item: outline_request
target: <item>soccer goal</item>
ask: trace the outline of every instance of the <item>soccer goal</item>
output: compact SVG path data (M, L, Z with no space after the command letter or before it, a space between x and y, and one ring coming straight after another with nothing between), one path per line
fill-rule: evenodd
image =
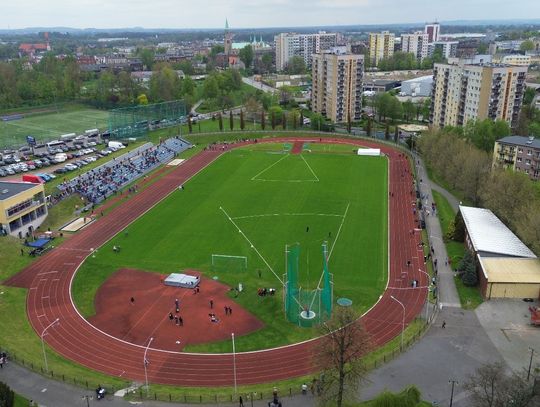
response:
M236 271L246 271L248 263L246 256L227 255L221 254L211 254L211 260L212 270L219 271L235 272Z

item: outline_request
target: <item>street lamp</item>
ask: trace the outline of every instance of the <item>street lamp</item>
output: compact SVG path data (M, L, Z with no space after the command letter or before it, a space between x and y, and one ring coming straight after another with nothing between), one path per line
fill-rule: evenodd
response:
M423 273L426 275L427 281L427 285L428 291L426 301L426 324L429 320L429 294L430 278L429 274L421 269L418 269L418 271Z
M149 387L148 383L147 368L148 361L146 357L148 349L154 338L152 337L151 337L145 349L144 355L143 358L143 362L145 374L146 390L147 396L148 398Z
M42 331L41 336L42 347L44 359L45 369L46 372L48 372L48 366L46 354L44 344L44 336L47 330L54 325L59 322L59 318L57 318L51 323Z
M400 304L403 309L402 327L401 338L401 350L403 350L404 335L405 319L405 307L403 303L397 299L392 295L390 297L399 304Z
M453 403L454 388L456 384L459 384L459 382L455 380L451 379L453 380L448 381L450 382L452 386L451 387L451 394L450 403L449 407L452 407Z

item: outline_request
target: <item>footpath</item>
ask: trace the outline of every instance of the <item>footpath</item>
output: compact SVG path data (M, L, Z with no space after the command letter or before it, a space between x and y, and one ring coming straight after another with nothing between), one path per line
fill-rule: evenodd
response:
M421 390L424 400L432 402L434 406L447 406L450 399L450 380L457 380L453 401L453 407L465 407L470 405L467 393L460 387L476 369L486 363L503 360L499 352L485 332L474 311L462 311L450 266L445 265L446 253L439 222L436 216L426 216L426 224L438 263L438 292L440 304L440 310L433 324L424 337L409 350L383 366L369 373L365 382L360 385L360 398L364 400L371 399L384 390L398 391L408 385L414 384ZM98 403L104 406L131 406L135 405L160 407L180 405L191 407L196 405L191 405L171 403L127 401L110 395L105 399L99 401L95 400L93 391L79 388L41 376L13 363L7 363L0 371L0 380L6 383L15 391L37 402L44 407L64 407L89 406ZM420 158L415 156L420 191L430 208L432 200L432 189L439 191L447 198L453 207L457 208L459 202L445 190L429 181L427 174ZM316 400L309 394L282 398L283 407L308 407L316 405ZM265 407L269 400L255 401L244 400L244 406ZM237 401L233 403L221 403L216 406L239 406ZM442 321L447 323L442 329Z

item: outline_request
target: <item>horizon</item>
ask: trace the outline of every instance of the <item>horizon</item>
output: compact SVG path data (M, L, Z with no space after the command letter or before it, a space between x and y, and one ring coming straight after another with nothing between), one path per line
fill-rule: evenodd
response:
M437 21L444 23L458 22L462 24L467 22L506 21L515 23L521 21L525 24L532 21L540 22L540 18L533 18L529 16L540 16L540 3L535 0L521 0L520 7L512 8L513 16L509 17L503 0L477 0L472 3L466 0L456 0L450 10L442 0L435 0L427 4L417 0L411 0L405 9L395 0L335 0L331 2L322 0L230 0L226 3L215 0L201 0L196 7L184 7L173 0L155 0L151 2L144 0L118 0L111 2L104 0L82 0L74 7L66 0L52 0L46 3L35 0L22 0L5 4L0 17L0 31L56 27L84 30L111 30L139 28L146 30L214 30L224 28L226 18L231 29L256 29L296 27L300 28L317 27L397 25L414 25Z

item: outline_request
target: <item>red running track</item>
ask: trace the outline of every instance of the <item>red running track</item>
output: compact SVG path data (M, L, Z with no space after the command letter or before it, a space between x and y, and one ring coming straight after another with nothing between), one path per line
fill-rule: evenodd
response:
M48 330L45 339L48 345L63 356L85 366L110 375L138 381L144 381L143 347L119 340L95 328L78 313L71 299L71 282L79 266L94 248L98 248L185 182L220 156L224 151L205 150L190 159L139 193L75 235L9 280L4 284L29 288L27 299L27 316L38 336L57 317L61 323ZM320 142L352 144L380 148L389 158L389 225L390 247L388 287L379 300L361 319L376 345L381 345L400 334L402 327L403 308L391 298L391 294L405 305L405 324L409 323L420 313L427 294L428 276L418 270L424 270L423 255L418 248L419 235L412 236L410 232L416 225L412 210L412 178L408 160L398 150L372 142L325 138ZM149 348L147 358L150 362L147 369L149 381L156 383L186 386L233 386L233 362L231 354L192 354ZM236 353L237 384L250 384L274 381L309 374L317 370L314 364L313 353L319 339L282 347L254 352ZM276 139L265 139L260 142L320 141L312 137L289 137ZM413 279L419 280L419 288L413 289L408 283ZM406 267L407 259L412 262L412 267Z

